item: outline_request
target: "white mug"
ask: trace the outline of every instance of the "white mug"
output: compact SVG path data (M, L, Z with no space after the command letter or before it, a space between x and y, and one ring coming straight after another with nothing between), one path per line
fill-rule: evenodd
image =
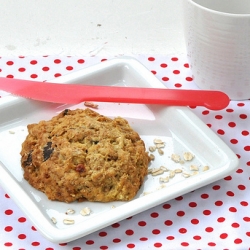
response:
M223 91L233 100L242 100L250 98L250 0L183 0L183 6L184 28L188 59L193 75L194 81L199 88L211 90L211 89Z

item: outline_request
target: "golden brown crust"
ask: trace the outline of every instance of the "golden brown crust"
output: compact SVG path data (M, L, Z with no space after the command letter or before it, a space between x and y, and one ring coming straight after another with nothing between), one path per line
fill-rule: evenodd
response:
M24 178L35 188L45 193L50 200L55 200L67 202L87 200L105 202L120 200L125 201L130 200L135 196L143 182L147 173L149 158L146 152L144 143L136 132L132 130L127 121L120 117L113 119L103 116L92 110L88 109L66 110L54 117L49 121L41 121L37 124L32 124L28 125L28 136L22 145L21 156L21 162L24 173Z

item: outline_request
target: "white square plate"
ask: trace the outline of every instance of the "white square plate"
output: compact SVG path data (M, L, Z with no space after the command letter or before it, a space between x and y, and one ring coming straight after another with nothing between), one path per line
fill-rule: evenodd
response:
M193 164L199 167L199 174L186 178L181 173L177 174L166 183L160 183L159 178L169 175L169 171L159 176L148 175L143 185L134 199L129 202L116 202L104 203L86 202L69 204L48 200L44 194L31 187L23 178L23 173L20 164L20 155L21 145L27 134L27 124L49 119L66 108L86 108L82 103L74 106L54 104L34 101L12 96L1 98L0 105L0 184L23 211L41 233L52 242L67 242L81 237L140 212L213 182L226 176L238 166L238 159L228 146L186 107L170 107L155 105L107 103L99 103L98 112L111 117L121 116L128 120L130 124L141 136L147 147L153 145L153 138L159 138L165 142L164 155L160 155L155 151L155 159L148 168L157 168L163 165L172 170L179 168L186 172L192 174L189 165ZM154 75L137 61L131 58L123 57L107 61L57 79L53 82L62 83L81 83L107 85L150 87L164 88L161 82L156 79ZM170 157L173 152L182 156L184 152L190 152L195 156L193 160L182 164L173 162ZM91 208L91 214L87 216L80 215L80 210L85 207ZM63 225L63 219L67 217L75 220L75 225ZM75 209L75 214L66 216L65 211L70 208ZM209 166L209 171L202 171L203 166ZM58 222L54 225L51 220L53 216Z

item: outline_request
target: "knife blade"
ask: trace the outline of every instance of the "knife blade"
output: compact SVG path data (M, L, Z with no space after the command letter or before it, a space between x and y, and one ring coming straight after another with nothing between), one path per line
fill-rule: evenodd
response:
M15 95L36 100L47 102L71 104L76 104L85 101L111 102L126 103L155 104L179 106L203 106L212 110L221 110L228 106L230 99L226 94L220 91L210 90L196 90L172 89L150 88L130 87L106 86L78 84L64 84L26 80L7 78L0 78L0 89Z

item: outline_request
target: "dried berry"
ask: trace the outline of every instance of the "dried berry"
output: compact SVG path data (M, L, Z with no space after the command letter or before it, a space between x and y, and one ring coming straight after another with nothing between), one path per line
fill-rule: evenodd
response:
M53 152L54 149L50 146L52 146L52 142L48 142L47 144L43 149L43 155L44 161L48 160Z
M77 172L81 173L85 171L85 168L83 164L78 164L75 169Z
M65 109L63 112L63 116L67 115L69 111L69 109Z
M25 162L24 160L24 166L28 166L28 165L32 164L32 151L30 151L26 160Z

